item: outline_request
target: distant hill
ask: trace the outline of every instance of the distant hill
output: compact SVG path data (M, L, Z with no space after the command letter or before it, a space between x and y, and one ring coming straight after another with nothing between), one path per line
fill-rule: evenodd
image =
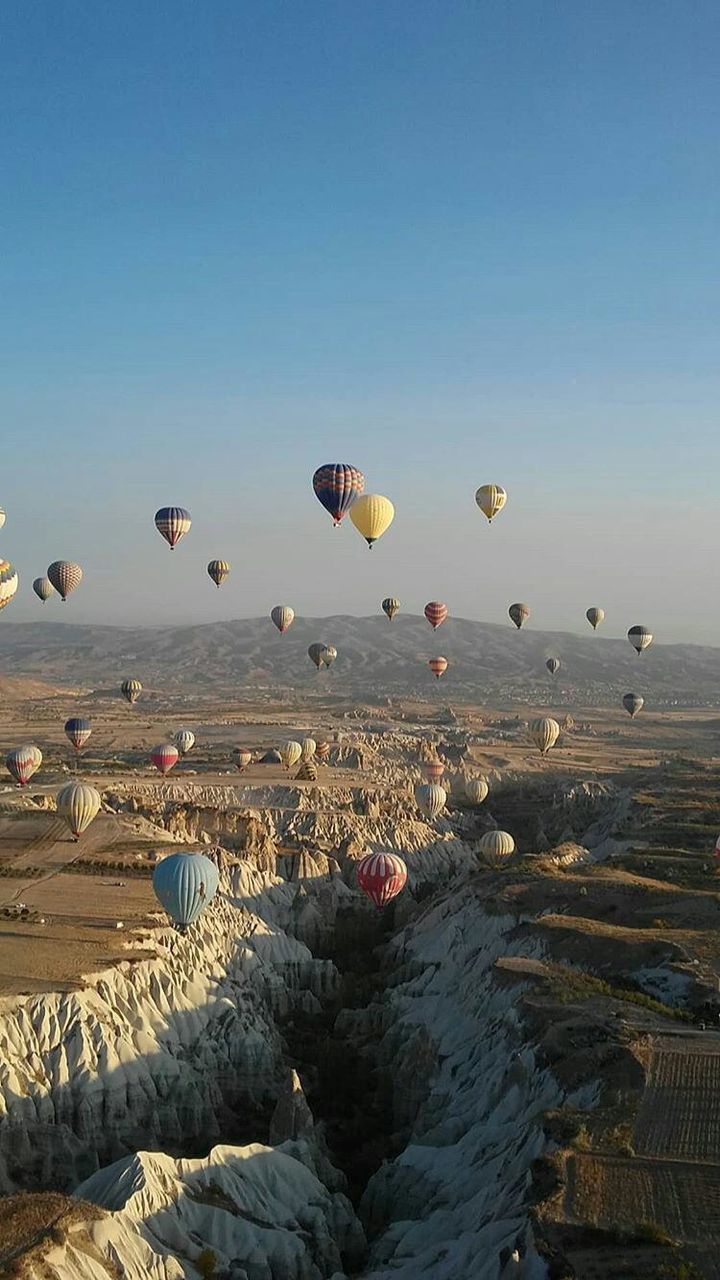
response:
M116 687L123 678L133 675L152 688L222 692L240 688L307 691L317 688L357 697L431 695L442 701L471 700L480 703L537 703L607 705L629 690L642 694L654 707L674 705L720 706L720 648L655 644L639 658L626 640L607 639L588 630L588 635L542 632L452 618L434 633L423 617L400 615L391 623L383 616L355 618L341 615L317 619L300 618L283 637L266 618L164 628L130 628L0 621L0 677L35 679L63 686ZM337 646L339 657L331 670L318 675L307 656L307 646L316 640ZM437 685L426 665L428 658L439 653L448 657L450 669ZM563 667L553 680L544 668L548 656L559 656Z

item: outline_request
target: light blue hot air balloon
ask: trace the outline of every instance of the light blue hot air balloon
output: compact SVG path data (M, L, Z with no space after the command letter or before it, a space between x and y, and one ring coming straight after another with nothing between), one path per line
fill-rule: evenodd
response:
M153 876L153 888L158 900L171 917L175 926L183 933L195 921L217 892L219 881L218 867L210 859L199 853L177 853L167 856L156 866Z

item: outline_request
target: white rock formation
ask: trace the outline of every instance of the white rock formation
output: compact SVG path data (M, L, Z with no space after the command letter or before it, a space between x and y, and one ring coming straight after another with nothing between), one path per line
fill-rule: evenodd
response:
M543 955L540 943L526 936L521 944L509 939L515 919L484 915L480 893L467 885L430 909L398 937L393 949L400 974L407 965L411 977L388 991L381 1017L386 1028L380 1058L394 1083L396 1124L412 1128L405 1151L371 1178L360 1209L373 1242L370 1267L361 1274L371 1280L499 1280L505 1260L516 1248L521 1252L516 1274L528 1280L545 1276L545 1266L533 1248L529 1230L528 1190L531 1164L546 1146L540 1123L544 1110L562 1104L563 1093L549 1072L540 1068L524 1038L518 1010L519 984L498 981L491 967L497 957L508 954ZM588 1105L592 1099L576 1097L575 1105ZM369 1016L348 1011L345 1018Z
M125 1280L177 1280L202 1274L198 1266L214 1264L214 1272L245 1280L319 1280L342 1271L343 1255L356 1266L365 1249L363 1233L347 1197L324 1186L316 1172L312 1146L304 1142L289 1142L278 1148L254 1144L245 1147L217 1146L205 1159L175 1160L164 1154L142 1152L125 1158L98 1172L77 1189L77 1196L110 1211L98 1220L86 1224L81 1231L68 1230L66 1242L48 1250L25 1274L29 1280L98 1280L102 1275L96 1254L110 1266L116 1264Z

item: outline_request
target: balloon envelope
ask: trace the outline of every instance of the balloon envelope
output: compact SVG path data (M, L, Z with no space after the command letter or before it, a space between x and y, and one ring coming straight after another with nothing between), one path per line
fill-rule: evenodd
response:
M556 674L561 665L560 660L556 658L548 658L545 665L551 675Z
M438 680L448 669L448 660L443 656L439 655L430 659L428 663L429 668Z
M187 510L177 506L161 507L156 513L154 519L157 530L173 549L184 535L189 531L192 522L190 514Z
M446 804L447 794L444 788L436 783L427 783L416 786L414 791L416 802L423 813L432 819L438 816Z
M530 614L530 609L525 603L514 603L509 607L508 612L511 619L519 630Z
M397 598L390 597L383 599L381 607L391 622L398 612L400 608L400 602Z
M629 629L627 635L629 641L636 650L639 655L653 642L653 635L645 626L637 625Z
M14 597L17 591L19 581L17 572L14 566L8 561L4 559L0 559L0 610L6 607Z
M507 493L501 486L493 484L485 484L478 488L475 495L475 499L478 506L490 521L504 506L507 500Z
M603 609L599 607L590 607L586 612L586 618L595 631L605 618L605 613Z
M364 474L356 468L347 463L335 463L322 465L314 474L312 483L315 495L332 517L334 524L338 525L364 489Z
M541 717L531 722L529 729L530 738L544 756L556 742L560 733L560 727L557 721L549 717Z
M67 720L64 726L65 733L71 743L76 750L80 750L83 745L89 738L92 732L90 720L74 717Z
M180 728L174 735L174 742L183 757L191 750L194 745L196 740L195 735L192 731L186 728Z
M235 763L238 770L242 772L252 763L252 752L246 749L239 748L235 753Z
M280 755L283 763L287 769L292 768L295 764L299 762L302 756L302 747L300 743L294 740L289 740L280 749Z
M276 605L271 611L270 617L273 623L281 634L287 631L291 625L295 617L294 610L290 607L286 605Z
M216 894L219 884L219 873L216 864L204 855L196 853L176 853L164 858L157 864L153 876L153 888L158 900L180 930L184 931L194 922Z
M498 867L514 852L515 844L513 837L508 832L493 830L484 834L478 843L478 848L486 864L492 867Z
M427 620L435 630L445 621L448 615L448 608L444 603L437 601L432 601L425 605L424 613Z
M161 744L153 748L150 754L150 759L160 773L164 776L177 764L179 757L179 753L177 747L170 743L165 744Z
M407 867L403 860L396 855L388 853L371 853L358 862L356 872L358 885L378 908L382 908L402 891L407 881Z
M54 592L54 588L48 577L37 577L33 582L33 591L40 600L44 603Z
M126 679L121 686L121 691L122 695L130 705L135 703L139 697L142 691L142 684L137 679Z
M350 519L371 548L387 529L393 521L395 512L392 502L384 496L372 494L362 496L350 507Z
M219 588L231 571L231 567L229 563L223 560L216 559L209 562L207 568L208 574L217 587Z
M489 787L485 778L468 778L465 782L465 796L471 804L478 805L484 802L489 792Z
M7 753L5 760L7 769L20 785L24 786L39 768L42 761L42 754L38 748L31 744L26 744Z
M634 718L642 709L644 705L644 698L634 693L627 693L622 698L623 707L627 711L631 718Z
M51 584L60 595L62 600L66 600L68 595L78 586L83 576L83 570L78 564L66 561L55 561L47 568L47 576Z
M87 828L99 812L101 805L101 797L99 793L94 787L78 782L72 782L62 788L57 797L57 808L59 815L65 819L73 835L77 839Z
M440 782L443 777L445 770L444 764L439 760L430 760L421 762L420 767L421 771L428 782Z

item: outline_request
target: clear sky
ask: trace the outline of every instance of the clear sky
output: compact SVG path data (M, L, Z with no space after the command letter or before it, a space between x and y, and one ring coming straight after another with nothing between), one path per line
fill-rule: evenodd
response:
M720 638L719 541L720 8L715 0L348 0L5 0L0 55L0 330L2 451L0 502L9 511L0 549L21 571L21 592L0 623L42 618L103 622L187 621L255 615L284 600L303 613L372 612L389 593L417 612L429 598L443 598L455 614L502 622L509 602L527 600L537 626L582 629L587 605L605 605L610 635L644 622L662 639L716 642ZM368 488L396 501L396 523L370 555L351 525L336 532L309 489L315 467L338 459L364 469ZM87 578L68 604L36 602L30 583L55 557L80 560ZM154 509L172 502L189 507L194 528L173 555L153 529ZM490 529L474 505L474 488L489 479L507 486L509 505ZM231 560L234 574L218 593L203 571L213 555Z

